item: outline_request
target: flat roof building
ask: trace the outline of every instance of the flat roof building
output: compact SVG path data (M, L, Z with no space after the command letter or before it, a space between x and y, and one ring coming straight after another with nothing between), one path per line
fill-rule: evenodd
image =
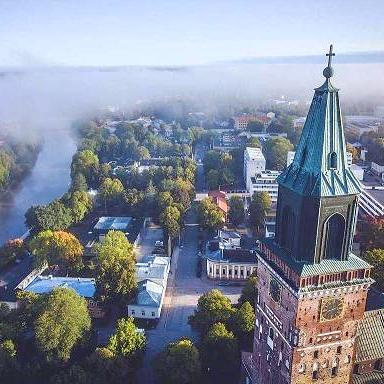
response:
M256 174L261 172L265 170L266 165L266 161L264 156L260 148L247 147L244 151L244 180L246 184L247 191L250 191L251 182L251 178L255 176Z

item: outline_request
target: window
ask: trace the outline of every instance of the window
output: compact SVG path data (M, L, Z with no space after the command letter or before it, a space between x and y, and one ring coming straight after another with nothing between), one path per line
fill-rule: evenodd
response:
M225 275L226 274L226 270L223 268L222 270L222 274Z
M135 315L135 310L132 310L131 313L133 315Z
M290 206L285 206L283 212L282 216L281 235L280 234L281 241L281 245L289 251L292 251L294 239L294 233L295 219L294 214Z
M330 155L329 160L329 168L332 169L336 169L337 167L337 156L336 152L332 152Z
M240 270L240 275L243 276L244 276L244 271L242 270Z
M314 370L312 373L312 380L317 380L318 378L318 370Z
M233 270L229 269L228 273L231 277L232 273L232 271Z
M313 356L314 358L318 358L318 350L315 350Z
M155 312L152 312L152 317L155 317Z
M328 218L324 225L324 231L326 244L324 258L329 259L342 260L342 255L344 239L345 227L345 220L343 216L339 213L335 213Z
M337 354L341 354L342 348L343 347L339 346L337 348Z
M238 270L236 268L234 272L235 276L239 275L238 274Z
M142 311L141 314L143 316L145 316L145 311Z

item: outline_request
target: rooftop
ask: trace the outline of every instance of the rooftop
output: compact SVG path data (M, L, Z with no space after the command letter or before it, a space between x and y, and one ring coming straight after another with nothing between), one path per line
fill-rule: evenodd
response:
M160 306L164 288L160 285L152 281L148 280L144 280L138 283L138 292L134 304L142 306L149 306L153 307L154 306L158 307Z
M71 288L79 295L86 298L93 298L96 290L95 279L91 278L60 277L46 276L37 276L24 290L31 292L39 294L46 294L50 293L53 289L58 288Z
M382 371L378 371L374 371L369 373L361 374L354 374L353 377L352 384L380 384L384 383L384 372Z
M250 160L265 160L265 158L260 148L248 147L247 146L245 150Z
M125 231L128 227L132 219L131 217L100 217L97 223L94 227L95 230L100 231L116 230L121 231Z
M365 312L363 320L359 323L357 332L356 357L356 363L384 358L384 345L383 341L384 329L384 309L379 309L377 310L369 311Z
M136 277L138 281L140 281L148 279L158 279L165 280L167 276L167 265L149 262L147 263L136 263Z

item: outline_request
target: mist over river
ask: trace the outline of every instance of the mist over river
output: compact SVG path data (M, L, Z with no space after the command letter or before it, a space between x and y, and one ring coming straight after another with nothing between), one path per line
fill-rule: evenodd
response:
M61 196L68 188L70 183L70 167L71 159L76 149L74 138L71 135L69 129L70 122L66 123L60 122L60 129L51 129L42 131L44 139L44 144L36 163L30 174L25 178L14 192L12 198L6 201L0 202L0 244L11 238L19 237L27 231L24 214L31 205L45 204L56 198Z

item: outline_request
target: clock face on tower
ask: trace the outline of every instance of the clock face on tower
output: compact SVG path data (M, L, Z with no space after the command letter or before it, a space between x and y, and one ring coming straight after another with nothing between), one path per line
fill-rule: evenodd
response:
M335 298L331 297L333 298L326 298L322 299L321 304L320 317L320 321L326 321L335 319L341 317L343 309L343 299L339 298Z
M272 278L271 277L270 284L270 292L271 297L275 302L280 303L281 299L281 292L282 288L278 281Z

